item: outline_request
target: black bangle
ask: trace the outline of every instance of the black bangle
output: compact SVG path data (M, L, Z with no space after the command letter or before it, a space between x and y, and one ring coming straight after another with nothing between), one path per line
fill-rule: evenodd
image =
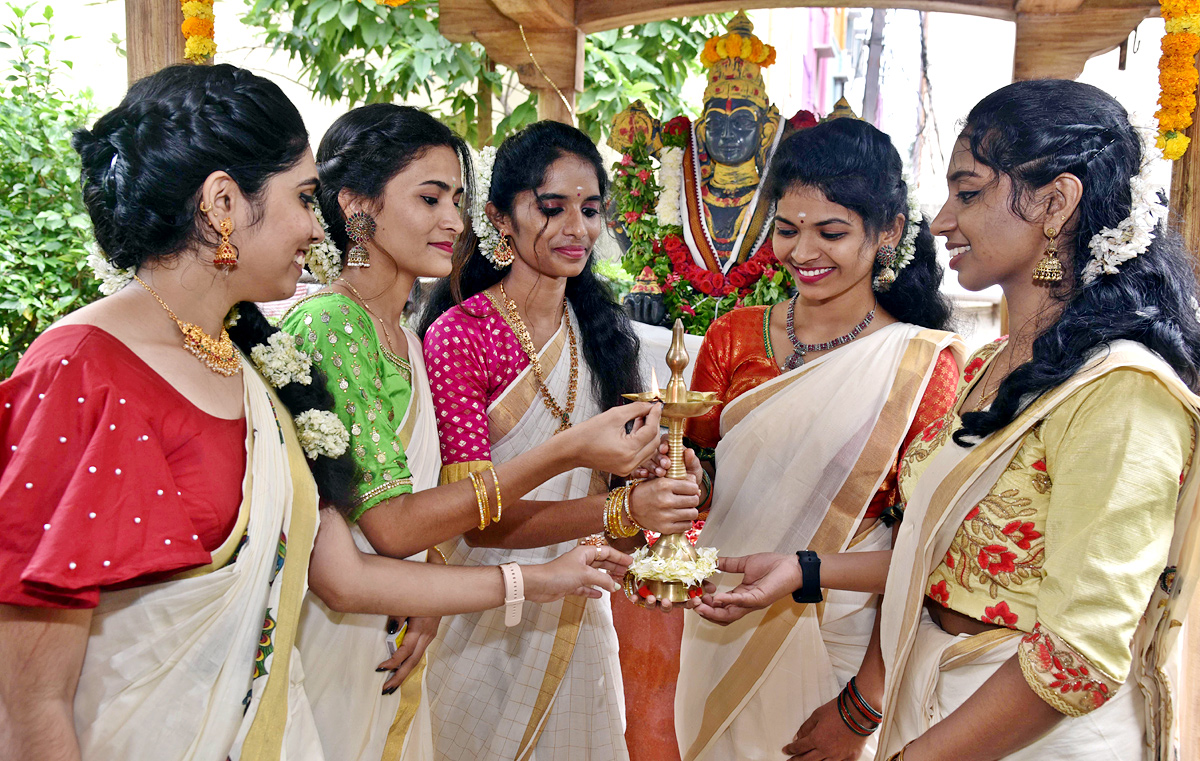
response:
M820 582L820 559L816 552L806 550L796 552L802 575L802 586L791 594L793 599L797 604L808 603L821 603L823 599Z
M702 506L711 499L713 485L710 476L706 470L702 470L702 476L700 486L702 493L699 505Z

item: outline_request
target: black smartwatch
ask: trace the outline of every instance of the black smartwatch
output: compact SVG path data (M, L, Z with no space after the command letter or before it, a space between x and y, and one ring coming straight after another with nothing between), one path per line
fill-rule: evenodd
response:
M791 594L793 599L797 604L812 603L821 603L823 599L820 582L820 560L817 552L804 550L796 552L802 575L802 586Z

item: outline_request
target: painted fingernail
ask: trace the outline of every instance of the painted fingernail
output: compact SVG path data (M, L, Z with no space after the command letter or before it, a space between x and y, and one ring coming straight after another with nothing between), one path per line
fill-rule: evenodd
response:
M385 696L393 694L398 688L398 686L394 686L383 690L381 694Z
M389 670L388 668L384 667L379 667L375 669L376 674L377 673L381 673Z
M399 627L399 623L396 619L390 618L387 620L386 633L390 635L394 634L398 631Z

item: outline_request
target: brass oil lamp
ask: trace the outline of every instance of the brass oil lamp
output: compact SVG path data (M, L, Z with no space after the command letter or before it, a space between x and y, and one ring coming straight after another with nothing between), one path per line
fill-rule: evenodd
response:
M677 319L673 326L671 343L666 359L671 375L665 390L659 390L656 378L650 391L634 394L623 394L624 398L636 401L663 403L662 418L667 423L670 466L667 474L668 478L682 479L687 477L684 459L684 420L702 415L721 402L713 392L694 392L687 389L682 373L690 361L684 343L684 332L682 321ZM631 571L626 574L624 588L633 603L645 607L645 602L636 592L644 585L656 599L679 603L686 601L692 588L690 581L681 579L675 580L642 579L635 577ZM694 563L699 559L698 552L684 534L663 534L649 550L649 555L667 560L679 559Z

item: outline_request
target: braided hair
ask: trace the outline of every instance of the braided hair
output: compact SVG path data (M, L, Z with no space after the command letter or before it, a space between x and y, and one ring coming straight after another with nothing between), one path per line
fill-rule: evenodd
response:
M308 149L308 135L299 112L275 84L244 69L225 64L210 66L176 65L133 83L120 105L98 119L91 129L75 130L71 144L80 156L83 196L98 244L111 264L124 270L166 261L198 246L216 246L199 212L200 190L207 178L218 170L230 175L261 218L265 185L275 175L294 167ZM348 453L337 459L321 456L310 464L322 498L344 510L352 508L355 464ZM277 390L280 398L294 416L311 409L332 410L334 401L317 366L310 386L293 383ZM239 320L229 333L245 354L277 331L252 302L238 304Z
M1064 232L1063 263L1074 275L1064 279L1053 295L1065 304L1057 320L1033 340L1031 359L1013 370L1003 381L989 410L963 414L963 427L953 436L962 446L1007 426L1026 405L1074 376L1095 353L1122 339L1139 342L1162 357L1193 390L1200 388L1200 327L1196 315L1196 277L1192 260L1177 232L1164 219L1147 251L1122 264L1118 273L1101 275L1092 283L1083 282L1083 270L1091 257L1089 242L1102 228L1114 228L1132 212L1131 178L1138 174L1144 159L1141 142L1122 105L1096 87L1064 79L1015 82L988 95L972 109L960 136L977 162L1011 179L1010 209L1024 220L1032 196L1064 172L1076 176L1084 187L1072 227Z

